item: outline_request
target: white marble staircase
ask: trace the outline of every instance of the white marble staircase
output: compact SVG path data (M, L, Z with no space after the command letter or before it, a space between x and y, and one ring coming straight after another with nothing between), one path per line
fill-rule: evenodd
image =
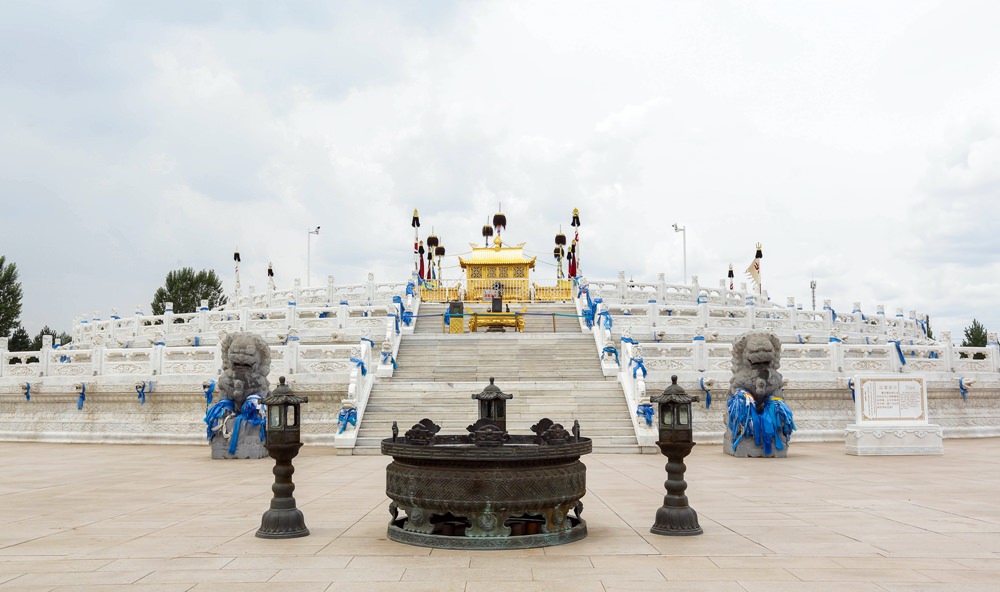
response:
M418 319L414 334L404 336L397 357L399 366L391 379L380 379L372 390L353 454L380 454L380 440L390 437L393 420L402 433L423 418L430 418L442 427L442 433L462 434L478 418L477 407L471 395L482 390L493 376L498 387L515 396L507 404L507 428L511 433L530 434L529 427L545 416L569 429L575 420L580 422L582 435L591 438L596 452L639 452L638 446L622 390L615 380L603 376L592 336L581 332L576 318L556 317L554 334L552 313L575 315L572 305L531 304L528 311L548 316L528 316L524 332L444 334L439 318ZM421 304L421 316L439 314L445 310L443 305ZM524 305L512 305L510 309L520 311Z

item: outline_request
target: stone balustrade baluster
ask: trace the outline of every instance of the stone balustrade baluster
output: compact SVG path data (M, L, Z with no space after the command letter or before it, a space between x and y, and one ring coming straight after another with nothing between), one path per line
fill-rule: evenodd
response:
M164 334L170 335L173 324L174 311L173 310L173 302L166 302L163 316L164 330Z
M50 362L53 352L53 336L49 335L43 335L41 350L39 353L39 359L40 369L44 377L49 375Z

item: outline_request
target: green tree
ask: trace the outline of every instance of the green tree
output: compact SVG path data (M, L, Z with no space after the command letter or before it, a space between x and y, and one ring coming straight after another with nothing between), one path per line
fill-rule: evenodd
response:
M987 331L985 327L974 318L972 324L964 329L964 338L961 347L985 347L987 344ZM984 353L977 353L973 355L973 359L985 359ZM960 357L966 357L964 354Z
M8 351L17 352L31 351L31 338L23 326L18 325L11 334L8 346Z
M49 335L53 336L53 343L58 340L63 345L69 344L72 339L70 335L64 332L58 333L46 325L39 332L32 340L30 349L36 351L41 350L43 337L45 335Z
M196 312L200 306L200 301L204 299L208 300L209 308L214 309L221 305L225 304L227 300L223 293L221 281L213 270L202 270L196 273L192 267L186 267L172 271L167 274L164 285L156 290L151 306L153 314L159 315L164 313L166 302L173 302L173 313L187 313Z
M6 263L6 256L0 255L0 337L6 337L11 336L11 330L19 326L19 318L21 310L22 291L16 266L14 262Z

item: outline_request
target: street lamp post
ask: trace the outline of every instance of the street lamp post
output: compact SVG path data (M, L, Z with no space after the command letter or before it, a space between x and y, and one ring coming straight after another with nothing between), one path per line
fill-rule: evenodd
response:
M675 223L672 225L675 232L682 232L683 257L683 265L684 281L685 285L688 280L686 264L686 228Z
M314 230L310 229L307 229L307 287L311 285L311 235L318 235L320 230L320 226L317 226Z

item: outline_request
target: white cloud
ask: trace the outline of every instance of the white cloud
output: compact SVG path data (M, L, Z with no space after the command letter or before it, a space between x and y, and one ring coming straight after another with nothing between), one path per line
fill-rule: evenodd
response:
M732 262L740 282L756 242L764 243L764 285L780 302L790 295L808 304L810 279L819 282L818 296L845 310L853 301L926 311L956 333L975 316L992 330L1000 326L991 295L997 293L1000 162L1000 56L990 28L998 9L992 4L954 5L934 2L697 4L634 1L626 3L344 3L291 6L263 3L250 10L183 2L160 6L90 4L66 18L52 18L51 6L11 8L0 47L17 59L0 63L0 104L5 132L0 142L0 185L6 204L3 253L18 263L25 288L24 322L33 333L44 324L65 330L78 312L146 305L167 271L181 265L215 269L232 285L232 248L241 248L243 284L264 288L267 261L273 261L280 285L305 275L306 240L310 240L314 281L333 273L339 281L361 281L370 270L384 280L401 276L411 267L410 212L419 207L425 236L432 226L454 255L481 241L480 229L501 203L510 223L505 236L551 261L552 237L580 207L583 264L590 276L681 279L681 238L669 224L687 226L687 268L706 285L717 285ZM310 239L305 230L318 224L323 233Z

